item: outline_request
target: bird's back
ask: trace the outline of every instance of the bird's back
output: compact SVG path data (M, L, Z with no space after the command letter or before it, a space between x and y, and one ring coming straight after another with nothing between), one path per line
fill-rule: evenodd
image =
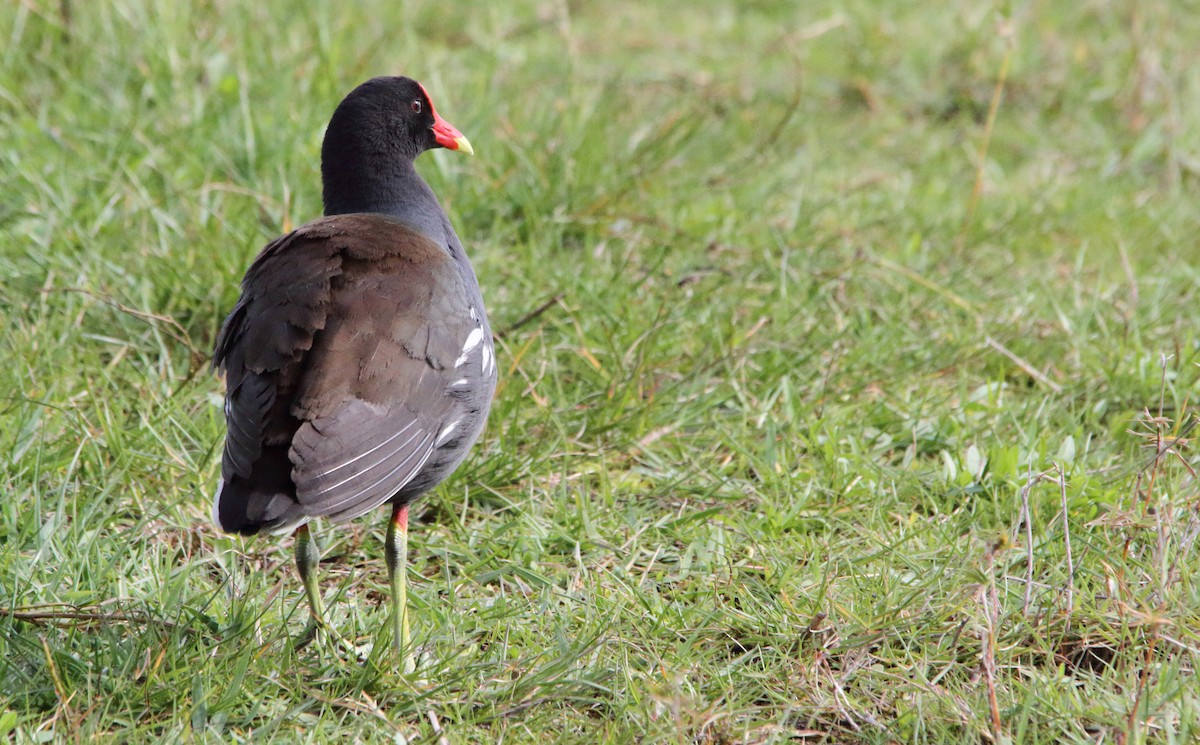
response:
M289 529L317 515L343 521L361 515L392 499L410 500L436 485L456 468L482 430L497 378L490 330L470 266L455 260L449 251L397 219L377 214L352 214L319 219L267 245L246 275L241 298L227 319L217 343L214 364L225 372L228 432L214 517L223 530L245 533Z

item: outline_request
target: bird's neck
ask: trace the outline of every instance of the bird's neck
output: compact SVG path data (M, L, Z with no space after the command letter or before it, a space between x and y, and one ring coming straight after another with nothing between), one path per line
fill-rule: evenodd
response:
M381 168L378 162L371 163L369 168L345 163L323 163L323 193L324 213L328 216L355 213L374 213L385 214L402 220L439 244L445 244L446 219L434 193L417 172L411 160L398 159L387 168Z

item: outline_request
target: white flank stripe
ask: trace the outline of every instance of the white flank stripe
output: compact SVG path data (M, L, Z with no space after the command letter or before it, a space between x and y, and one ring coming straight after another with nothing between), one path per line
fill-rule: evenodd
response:
M471 352L483 341L484 333L481 328L476 327L469 334L465 342L460 355L455 362L455 367L461 366L467 361Z
M447 441L457 428L461 420L455 420L443 427L435 444L435 447L440 446Z
M211 518L214 526L223 531L225 531L219 519L219 508L221 496L225 482L223 478L219 482L216 492L213 498L213 502L211 514Z
M493 356L492 351L489 347L485 346L482 352L483 361L482 362L483 374L488 375L491 373L493 365Z

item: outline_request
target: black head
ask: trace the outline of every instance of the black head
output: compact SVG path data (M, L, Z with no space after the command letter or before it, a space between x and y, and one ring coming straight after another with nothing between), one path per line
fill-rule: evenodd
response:
M471 145L462 134L438 115L424 87L408 77L376 77L360 85L344 98L335 110L326 131L322 147L322 172L327 210L346 211L356 202L373 203L387 191L395 189L398 175L411 168L412 161L425 150L441 147L472 153Z
M376 77L358 86L337 107L327 129L322 150L322 157L344 150L379 157L403 157L411 160L425 150L440 147L470 151L470 146L460 132L438 115L425 89L416 81L406 77Z

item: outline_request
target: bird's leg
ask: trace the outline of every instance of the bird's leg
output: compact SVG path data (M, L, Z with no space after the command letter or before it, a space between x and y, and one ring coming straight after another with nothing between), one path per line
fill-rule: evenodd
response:
M324 611L323 600L319 590L316 572L319 564L320 554L316 540L311 536L308 524L303 524L294 531L294 550L295 562L298 574L303 584L310 610L312 621L316 626L324 626Z
M394 505L386 536L385 554L391 588L391 607L395 649L403 661L403 673L408 674L415 670L415 661L413 656L408 618L406 573L407 567L408 503Z
M311 631L304 634L305 644L312 638L310 634L326 634L348 652L358 658L359 653L351 644L330 627L325 619L323 599L318 586L317 570L320 558L320 550L315 539L311 534L307 523L297 528L294 534L294 554L297 571L302 581L311 613ZM304 645L298 643L297 648Z

